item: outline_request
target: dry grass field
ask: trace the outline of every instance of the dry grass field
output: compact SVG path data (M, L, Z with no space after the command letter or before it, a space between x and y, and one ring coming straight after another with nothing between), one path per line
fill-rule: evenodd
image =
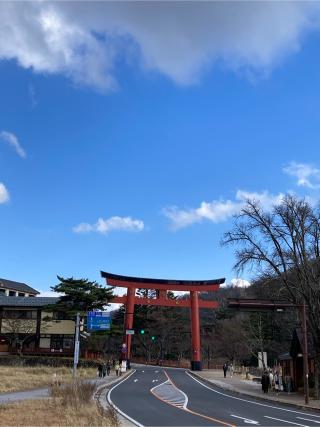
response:
M73 427L83 427L87 426L98 427L119 427L119 422L115 413L111 410L105 414L99 413L96 403L92 398L94 387L92 384L79 385L75 388L71 384L65 387L54 387L51 398L47 399L23 401L23 402L5 405L0 405L0 412L1 426L16 427L26 427L30 426L35 427Z
M43 366L33 367L0 366L0 393L43 387L48 386L57 381L67 383L72 380L72 372L70 368L64 367L58 367L56 368ZM96 368L81 368L77 370L77 378L92 378L96 376Z

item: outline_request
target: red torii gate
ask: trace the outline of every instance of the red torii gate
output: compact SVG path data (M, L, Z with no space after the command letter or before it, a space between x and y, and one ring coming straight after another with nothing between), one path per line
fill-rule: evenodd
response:
M172 306L179 307L190 307L191 321L191 343L192 347L191 366L191 370L201 370L201 354L200 331L199 308L214 309L218 307L218 302L214 301L202 300L198 298L198 292L209 291L217 291L220 285L226 282L224 278L213 280L192 281L190 280L169 280L161 279L141 278L117 275L101 271L101 276L106 279L107 285L127 288L127 294L123 296L115 296L111 302L125 304L126 308L125 325L125 329L132 329L133 325L134 304L143 305ZM152 289L157 291L157 299L142 298L134 295L137 288ZM177 300L167 299L167 290L176 291L190 291L190 299L179 299ZM124 339L124 343L127 349L127 359L130 364L131 348L131 335L126 335Z

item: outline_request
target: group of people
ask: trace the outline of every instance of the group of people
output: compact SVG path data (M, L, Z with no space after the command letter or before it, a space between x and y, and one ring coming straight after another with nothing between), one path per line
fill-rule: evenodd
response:
M99 378L104 378L107 374L109 377L111 370L111 365L110 361L105 362L107 363L101 362L99 362L97 372Z
M227 371L228 372L230 377L233 377L234 372L234 368L232 363L228 364L229 363L224 363L223 367L224 377L225 379L227 375Z
M283 385L282 378L278 371L274 371L270 370L265 370L262 375L261 381L262 389L264 393L268 393L269 390L273 390L278 394L279 391L283 391Z
M106 362L100 361L98 365L97 374L99 378L104 378L106 375L109 376L112 368L114 368L117 377L121 375L121 365L120 361L114 360L109 360Z

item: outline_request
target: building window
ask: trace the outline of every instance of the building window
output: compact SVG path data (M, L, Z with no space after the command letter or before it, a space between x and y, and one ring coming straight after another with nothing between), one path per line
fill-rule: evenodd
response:
M55 350L66 349L64 350L69 350L73 349L74 343L74 339L72 335L51 335L51 341L50 348Z
M59 350L63 348L63 335L52 335L51 338L51 346L50 344L51 349Z
M9 296L16 296L16 292L15 291L11 291L10 289L9 294Z
M72 336L64 336L63 341L63 348L67 350L67 349L69 350L73 349L74 343L74 337Z
M35 310L4 310L3 313L3 318L6 319L27 319L36 320L37 318L37 311Z
M25 297L25 293L19 292L18 295L20 297Z
M5 289L0 289L0 294L5 294Z
M70 320L70 315L69 315L66 313L62 311L54 311L56 312L52 312L52 320Z

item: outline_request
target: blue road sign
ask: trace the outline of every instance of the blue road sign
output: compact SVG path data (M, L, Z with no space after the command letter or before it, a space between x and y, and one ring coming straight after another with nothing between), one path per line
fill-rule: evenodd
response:
M100 331L109 330L111 326L111 322L110 313L108 312L104 312L92 311L87 313L87 330L90 331Z

